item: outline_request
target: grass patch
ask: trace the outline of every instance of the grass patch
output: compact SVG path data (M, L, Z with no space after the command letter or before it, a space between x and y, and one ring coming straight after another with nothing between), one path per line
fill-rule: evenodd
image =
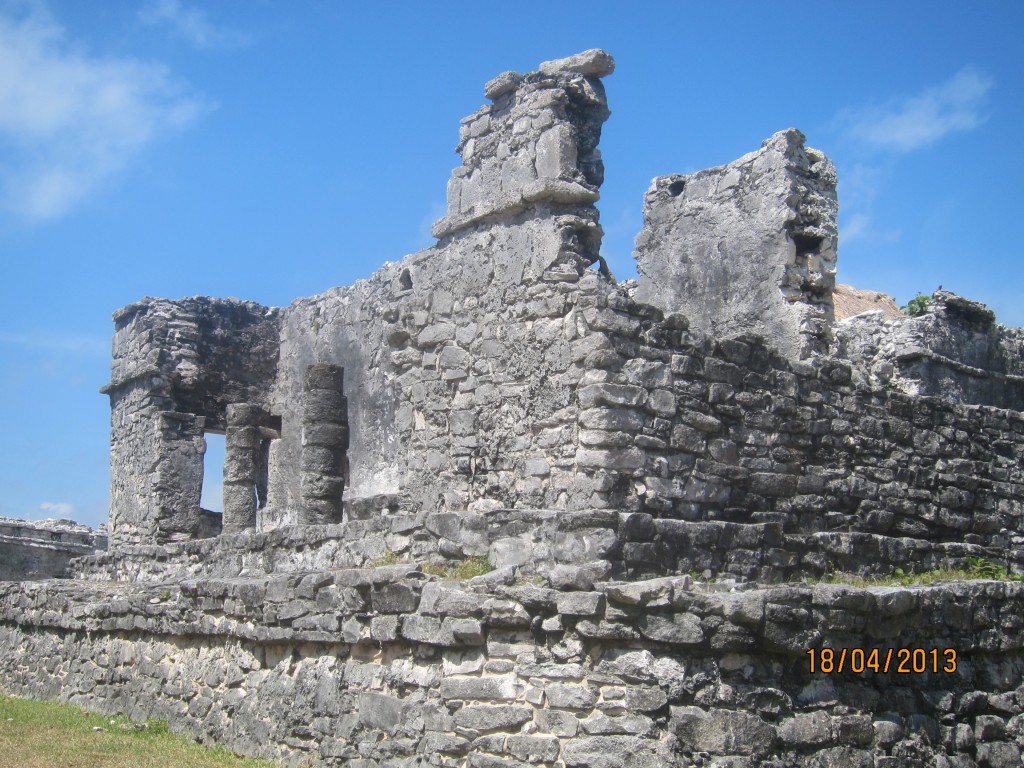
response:
M392 551L389 551L381 558L368 564L369 568L383 567L396 565L404 563L398 554Z
M87 712L77 707L50 702L29 701L0 694L0 764L27 768L277 768L275 763L237 757L227 749L203 747L187 738L170 732L165 722L134 723L123 716L112 717Z
M428 575L438 576L447 580L453 580L462 581L486 574L494 569L486 557L472 557L453 564L445 564L427 563L422 566L421 570Z
M987 580L1024 581L1024 574L1010 574L1004 566L989 561L984 558L970 556L966 558L968 565L964 568L941 568L915 573L898 568L890 576L872 577L864 577L843 572L830 574L821 580L821 583L847 584L858 587L930 585L939 582L973 580L983 579Z

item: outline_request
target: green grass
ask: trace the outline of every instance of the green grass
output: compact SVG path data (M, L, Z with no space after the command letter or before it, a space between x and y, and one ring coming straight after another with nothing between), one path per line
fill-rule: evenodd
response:
M381 558L368 564L369 568L383 567L396 565L404 563L403 561L394 551L389 551Z
M928 585L940 582L984 579L1010 581L1024 581L1024 574L1010 574L1005 567L982 558L968 556L967 560L968 564L966 568L940 568L917 573L907 572L897 567L891 575L876 577L863 577L843 572L830 574L821 580L821 583L847 584L858 587Z
M432 563L425 563L421 570L427 574L441 577L447 580L455 580L462 581L486 574L494 570L487 558L483 557L471 557L457 563L444 565Z
M203 747L182 736L171 733L165 723L153 720L141 725L122 717L112 717L86 712L77 707L50 702L29 701L0 694L0 765L21 768L274 768L274 763L237 757L227 749Z

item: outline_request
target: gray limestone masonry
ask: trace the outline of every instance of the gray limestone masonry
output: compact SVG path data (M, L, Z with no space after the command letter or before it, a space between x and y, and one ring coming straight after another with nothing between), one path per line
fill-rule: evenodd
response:
M592 50L488 81L485 106L462 122L445 215L434 227L437 245L383 266L369 278L277 309L234 299L143 299L116 312L112 373L110 547L82 539L66 580L67 564L43 558L44 545L0 522L0 547L22 541L0 584L0 687L21 695L60 698L92 709L168 719L172 727L248 754L356 768L412 767L827 766L1019 766L1024 745L1024 583L975 581L900 588L802 584L839 572L868 576L985 564L989 571L1024 574L1024 337L978 303L940 291L920 318L864 313L836 323L832 304L838 247L836 169L793 128L774 134L759 150L721 168L655 178L643 201L644 226L636 241L639 280L618 284L603 263L597 202L604 172L598 142L609 113L603 81L615 68L607 52ZM811 670L809 652L831 649L957 653L955 671L834 673ZM223 515L200 508L208 434L225 434ZM466 582L440 579L470 559L487 560L493 570Z
M37 521L0 517L0 581L35 580L67 577L72 559L93 555L107 548L107 536L105 527L95 531L88 527L70 520L56 519Z
M645 196L644 227L637 239L637 258L641 281L635 296L668 312L681 312L698 328L719 337L755 333L766 337L788 357L804 357L827 350L833 311L832 295L837 262L837 203L835 167L823 153L804 146L805 137L798 131L789 129L767 139L761 149L725 166L685 176L675 175L656 178Z
M590 591L565 591L478 578L465 584L443 581L405 565L366 570L340 569L258 578L185 579L164 585L60 581L0 585L0 674L8 691L30 697L56 697L96 711L161 718L198 739L222 742L245 754L339 766L565 766L587 768L690 766L1019 766L1024 735L1024 583L981 581L920 588L858 588L828 584L716 591L685 576L603 584ZM881 665L891 649L938 649L939 672L878 672L812 673L807 648L879 649ZM956 649L956 672L946 672L945 648Z

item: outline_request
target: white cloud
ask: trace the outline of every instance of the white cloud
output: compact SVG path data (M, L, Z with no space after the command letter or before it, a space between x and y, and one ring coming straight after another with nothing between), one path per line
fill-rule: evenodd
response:
M28 220L46 220L62 215L127 166L131 159L159 136L185 126L212 107L206 100L187 93L172 77L166 66L132 59L91 56L69 42L63 30L39 11L20 19L0 9L0 173L2 177L0 205Z
M885 172L880 168L862 163L854 163L840 178L840 245L849 245L857 241L894 242L900 240L901 232L897 229L879 229L875 220L875 201L880 189L886 185Z
M862 241L895 243L901 238L901 232L897 229L878 229L870 213L858 212L844 216L840 223L840 246Z
M950 134L970 131L985 122L988 96L994 85L993 79L977 68L965 67L947 81L926 89L917 95L900 100L894 100L882 105L844 111L838 119L847 125L850 135L868 145L897 152L907 152L929 146Z
M171 28L175 34L198 48L207 49L235 48L251 42L246 34L237 31L226 29L219 29L212 24L202 10L184 5L180 0L152 0L140 11L139 18L143 23L154 26L165 25Z
M867 214L861 213L857 213L848 217L840 230L841 242L845 244L851 243L858 239L863 239L864 235L870 230L870 218Z
M74 508L72 504L64 502L54 502L44 501L39 505L39 509L44 512L66 518L71 516L74 512Z

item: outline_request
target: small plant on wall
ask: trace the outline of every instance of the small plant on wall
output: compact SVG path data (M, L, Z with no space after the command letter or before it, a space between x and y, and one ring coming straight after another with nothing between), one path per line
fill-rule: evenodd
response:
M902 309L904 313L912 317L918 317L930 312L931 297L923 294L918 294L907 303Z

